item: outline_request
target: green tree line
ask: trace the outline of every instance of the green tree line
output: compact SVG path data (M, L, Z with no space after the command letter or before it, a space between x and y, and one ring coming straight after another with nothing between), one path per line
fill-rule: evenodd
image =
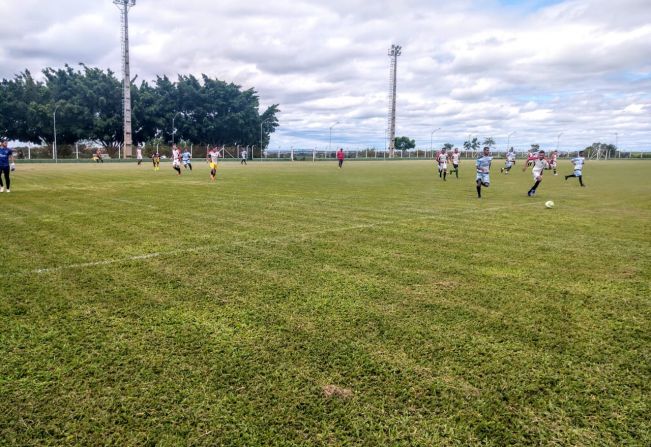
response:
M67 65L63 69L44 68L42 80L36 80L27 69L12 79L2 79L0 86L0 134L10 139L37 144L51 144L54 138L53 120L56 109L57 143L62 144L73 144L79 141L93 141L109 149L123 145L122 85L113 72L80 64L81 68L76 70ZM139 85L131 84L133 144L153 142L169 143L172 139L197 144L236 146L254 146L259 154L261 133L263 148L267 145L271 134L279 124L277 119L278 105L274 104L261 113L258 95L254 88L243 90L240 86L203 75L199 78L179 75L175 82L166 76L158 77L152 82L142 81Z

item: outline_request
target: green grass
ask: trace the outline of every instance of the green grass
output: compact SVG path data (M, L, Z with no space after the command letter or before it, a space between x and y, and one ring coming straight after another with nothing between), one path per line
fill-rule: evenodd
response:
M615 445L651 445L651 228L651 166L646 162L590 162L585 169L587 188L547 173L536 198L525 197L532 176L517 169L508 177L495 172L481 202L475 196L471 163L463 163L460 180L439 181L430 162L348 162L342 171L333 163L223 164L215 184L208 183L208 167L200 161L191 175L175 176L167 163L156 173L147 165L21 165L13 177L12 194L0 194L0 217L4 225L0 246L0 445L422 445ZM342 392L329 397L323 391L331 384ZM552 211L542 205L550 198L557 203ZM569 162L561 162L560 174L570 172Z

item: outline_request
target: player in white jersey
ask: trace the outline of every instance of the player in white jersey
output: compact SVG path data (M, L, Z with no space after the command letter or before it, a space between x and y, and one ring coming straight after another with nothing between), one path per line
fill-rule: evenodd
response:
M476 164L476 186L478 198L481 198L481 190L482 186L489 187L490 181L489 173L492 160L493 157L490 156L490 147L483 147L483 155L477 159Z
M534 161L533 159L531 164L532 168L532 173L534 184L527 193L530 197L535 195L536 191L542 180L543 173L545 169L549 169L549 164L545 157L545 153L542 149L538 152L538 156ZM522 171L525 171L529 166L525 166Z
M450 158L452 162L453 168L450 172L450 175L454 170L457 180L458 178L458 168L460 160L460 154L458 148L455 148L453 152L450 154Z
M447 171L448 155L446 149L447 148L443 148L437 156L438 168L439 173L439 177L446 181Z
M180 150L175 146L177 145L173 145L172 150L172 166L175 171L177 171L177 175L181 175L180 162Z
M584 162L585 164L584 152L580 151L577 157L573 158L571 161L574 167L574 171L573 174L565 176L565 180L572 177L578 177L579 181L581 187L586 187L582 180L582 173Z
M143 158L142 153L142 148L140 147L138 147L136 151L137 155L136 154L137 161L137 165L140 166L142 162Z
M215 182L217 169L220 155L220 151L216 148L213 148L208 151L207 160L211 169L210 174L211 182Z
M557 172L557 164L558 152L555 150L551 152L550 157L549 163L550 169L554 170L553 171L553 175L558 175Z
M506 174L508 174L511 168L515 165L516 155L512 146L507 153L506 156L505 164L504 168L502 168L500 172L502 172Z

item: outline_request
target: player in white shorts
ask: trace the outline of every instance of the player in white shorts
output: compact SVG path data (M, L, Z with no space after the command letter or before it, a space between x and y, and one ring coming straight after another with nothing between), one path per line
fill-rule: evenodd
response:
M578 177L579 181L581 187L586 187L582 180L582 171L584 163L585 163L584 152L580 151L577 157L573 158L571 161L574 167L574 171L573 174L565 176L565 180L572 177Z
M490 156L490 147L483 147L483 155L477 159L476 164L476 186L478 198L481 198L481 187L489 187L490 181L489 173L492 160L493 157Z
M530 197L535 195L536 191L542 180L543 173L545 169L549 169L549 164L545 157L545 153L542 149L538 153L538 157L531 162L532 169L532 173L534 184L527 193ZM529 166L525 166L523 170L524 172Z
M457 179L459 178L458 175L458 170L460 159L460 154L458 148L455 148L453 152L450 154L450 158L452 162L453 168L450 172L450 175L454 170Z
M438 169L439 173L439 177L446 181L448 156L446 150L446 148L443 148L439 154L437 155Z
M512 146L507 153L506 155L506 159L504 168L502 168L500 172L502 172L506 174L508 174L510 170L515 164L516 155Z

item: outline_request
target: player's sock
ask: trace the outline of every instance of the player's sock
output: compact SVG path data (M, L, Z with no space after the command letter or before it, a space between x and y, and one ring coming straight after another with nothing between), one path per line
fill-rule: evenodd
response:
M478 196L478 198L481 198L481 185L478 184L476 187L477 192Z
M443 174L443 180L446 181L447 171L444 171Z
M581 186L585 186L582 180L582 176L578 176L579 180Z
M538 182L537 180L533 186L532 185L531 192L532 190L535 194L535 192L540 183L539 179Z

